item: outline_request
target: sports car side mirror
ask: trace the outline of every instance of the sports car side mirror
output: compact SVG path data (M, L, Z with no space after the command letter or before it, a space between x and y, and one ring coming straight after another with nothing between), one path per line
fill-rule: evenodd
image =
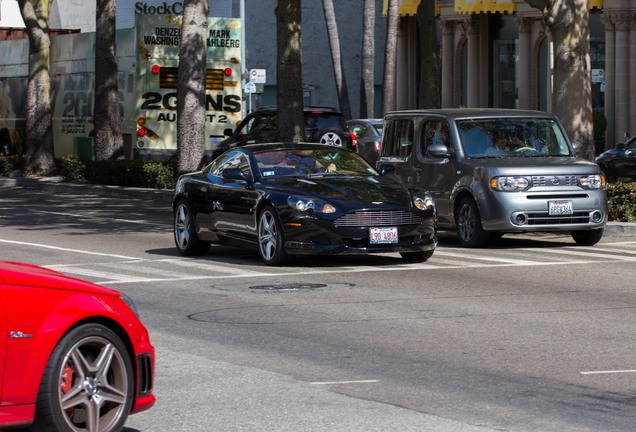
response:
M251 179L239 168L228 168L223 170L222 174L223 180L234 180L245 181L251 184Z
M379 171L381 175L384 175L395 172L395 167L394 165L386 164L381 164L379 167L378 171Z

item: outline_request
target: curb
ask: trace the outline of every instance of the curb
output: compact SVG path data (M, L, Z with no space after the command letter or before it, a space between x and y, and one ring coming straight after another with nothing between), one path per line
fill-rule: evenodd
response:
M66 182L60 177L34 178L12 178L0 177L0 189L4 188L23 187L44 191L50 191L56 193L83 194L93 194L98 196L115 198L121 197L147 199L158 201L165 201L167 205L171 205L174 192L172 189L155 189L100 185L81 183Z
M137 188L116 186L66 182L62 177L30 178L20 177L16 178L0 177L0 188L26 187L44 191L50 191L56 193L83 194L92 194L104 197L116 198L121 197L145 199L153 200L159 202L165 202L166 205L171 205L174 191L170 189L157 189ZM636 223L614 222L608 222L605 227L604 235L611 236L636 236Z

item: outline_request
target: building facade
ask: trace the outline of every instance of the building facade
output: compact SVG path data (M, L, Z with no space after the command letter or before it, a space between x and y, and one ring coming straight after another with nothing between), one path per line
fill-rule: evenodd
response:
M440 95L441 107L491 107L552 110L552 39L541 13L523 0L437 0L441 72ZM593 110L604 113L607 123L605 135L605 147L610 148L636 133L636 52L636 0L590 0L590 51ZM399 45L402 56L396 67L403 79L398 81L398 109L415 108L415 98L417 85L416 78L422 71L414 71L407 59L417 56L417 28L414 16L420 0L401 0Z

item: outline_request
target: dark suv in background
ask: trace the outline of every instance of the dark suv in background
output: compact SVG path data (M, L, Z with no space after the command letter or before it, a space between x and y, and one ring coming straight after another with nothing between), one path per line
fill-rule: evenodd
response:
M321 143L355 150L355 137L350 131L342 114L334 108L309 106L304 108L304 120L305 124L304 135L304 141ZM278 134L278 111L276 107L263 107L247 115L234 130L225 129L226 138L219 143L218 151L225 150L231 146L249 143L263 143L279 141Z

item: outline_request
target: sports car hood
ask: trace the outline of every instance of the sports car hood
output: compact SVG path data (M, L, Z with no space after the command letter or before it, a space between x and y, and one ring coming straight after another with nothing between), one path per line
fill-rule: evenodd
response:
M291 195L320 198L333 203L344 203L349 205L355 202L382 204L387 206L410 207L412 202L411 192L399 183L387 177L361 176L331 175L304 177L282 177L269 180L269 184L279 192Z
M90 282L70 277L54 270L34 265L7 261L0 261L0 283L4 283L16 286L24 286L55 289L86 292L104 295L116 296L120 295L118 291L113 290L96 285Z

